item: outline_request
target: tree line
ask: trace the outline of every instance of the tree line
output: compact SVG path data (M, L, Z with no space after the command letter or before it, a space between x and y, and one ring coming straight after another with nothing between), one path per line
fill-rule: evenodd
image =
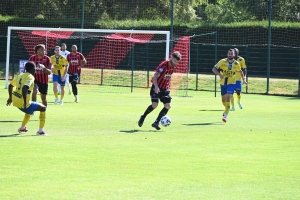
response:
M84 20L94 21L105 20L167 20L171 18L172 4L172 0L21 0L1 0L0 14L3 16L9 16L23 18L30 18L50 20L52 19L59 20L69 19L80 20L82 16L82 9L84 5ZM174 0L174 16L175 20L186 22L195 21L218 22L230 23L231 22L254 21L267 20L270 13L269 4L271 0ZM271 7L272 20L281 21L300 22L300 0L272 0L272 9Z

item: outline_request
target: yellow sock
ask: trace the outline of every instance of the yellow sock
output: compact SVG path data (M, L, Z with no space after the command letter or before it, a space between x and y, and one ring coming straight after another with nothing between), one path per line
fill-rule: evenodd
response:
M226 106L226 102L224 102L222 101L223 106L225 107Z
M28 122L29 121L31 116L29 115L31 114L25 114L24 118L22 122L22 126L24 126L25 127Z
M40 124L39 128L44 128L46 116L46 112L40 112L39 121L40 119Z
M63 100L64 96L64 94L61 94L61 100Z
M232 94L230 101L233 108L234 106L234 98Z
M225 114L227 114L228 116L230 109L230 102L225 102Z
M239 99L236 101L240 102L241 98L241 95L237 95L237 99Z
M58 98L58 94L59 93L55 92L54 93L55 98Z

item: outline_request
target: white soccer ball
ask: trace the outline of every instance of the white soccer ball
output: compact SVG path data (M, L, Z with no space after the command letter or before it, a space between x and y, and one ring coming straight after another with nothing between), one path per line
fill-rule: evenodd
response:
M171 118L167 116L163 116L160 121L161 125L165 127L169 126L171 123Z

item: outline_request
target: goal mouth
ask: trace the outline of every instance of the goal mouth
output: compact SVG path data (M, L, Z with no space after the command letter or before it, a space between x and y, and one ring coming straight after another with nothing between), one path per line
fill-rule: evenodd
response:
M179 51L183 56L175 71L171 86L173 90L180 90L185 87L189 66L188 59L189 37L180 37L172 41L173 47L170 52L170 31L123 30L89 29L49 28L27 27L9 27L8 32L6 73L6 88L8 85L8 80L20 72L20 63L26 61L34 52L34 47L38 44L45 44L46 48L46 54L49 56L54 55L54 47L59 46L63 43L67 43L67 50L71 51L71 46L75 44L80 52L85 56L87 63L82 71L81 78L81 83L92 87L99 86L106 87L104 86L130 88L131 93L134 88L147 88L151 87L151 79L157 66L163 61L169 58L170 54L175 51ZM112 91L115 89L108 89L103 91ZM128 92L128 88L123 90ZM118 88L117 92L121 91Z

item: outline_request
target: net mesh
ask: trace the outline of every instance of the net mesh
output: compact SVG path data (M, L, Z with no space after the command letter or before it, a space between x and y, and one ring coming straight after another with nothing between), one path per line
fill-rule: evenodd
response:
M87 32L65 31L27 30L11 30L11 37L9 67L10 69L9 74L10 78L19 72L19 63L28 59L30 55L34 54L34 47L38 44L46 44L46 51L48 56L54 55L54 47L66 43L70 50L71 45L76 44L80 52L85 56L87 63L82 71L80 83L86 85L91 85L90 90L97 90L105 92L128 92L133 90L133 88L147 88L151 87L151 79L157 66L166 58L166 34L145 33L133 32L135 33L105 32ZM176 91L176 95L187 95L187 79L189 70L188 59L189 37L178 37L175 42L173 50L171 48L171 53L175 51L180 51L183 57L175 72L172 84L172 90ZM119 86L114 88L110 86Z

